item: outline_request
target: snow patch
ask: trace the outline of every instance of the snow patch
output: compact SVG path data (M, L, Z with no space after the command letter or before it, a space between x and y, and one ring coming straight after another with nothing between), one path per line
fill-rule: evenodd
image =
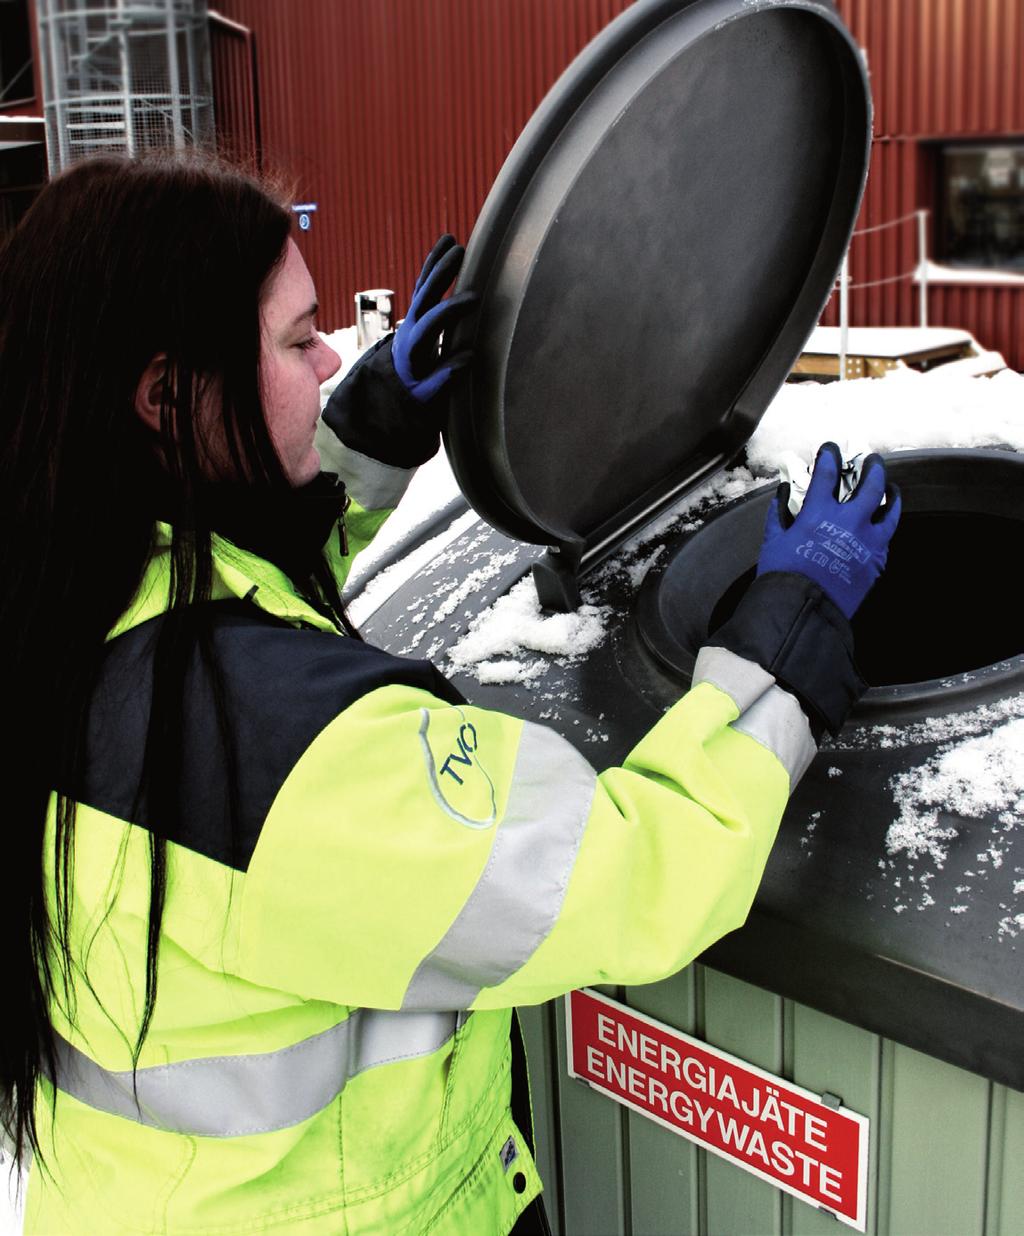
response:
M542 612L532 578L528 575L474 620L466 634L453 645L448 654L448 667L452 672L472 673L482 682L516 681L528 682L542 673L547 664L543 661L519 662L515 654L538 652L570 663L578 660L598 646L605 637L610 608L585 604L573 612L546 615Z
M547 662L542 659L524 662L513 659L481 661L475 668L476 678L483 684L496 684L519 683L526 684L543 675L548 667Z
M940 811L950 812L964 819L981 819L994 812L1011 813L1014 824L1024 818L1024 720L1015 720L1000 726L988 734L947 747L920 766L894 776L889 782L900 814L890 826L885 841L889 855L904 853L913 859L927 853L941 869L947 859L948 843L959 834L955 827L939 823ZM1000 867L1003 852L995 846L977 855L977 860Z
M855 439L872 451L885 452L929 448L984 448L1007 447L1024 452L1024 375L1006 369L989 378L979 378L960 373L945 375L941 366L926 374L911 370L892 370L882 379L860 379L844 382L783 384L748 443L747 456L751 470L762 475L775 476L786 453L794 453L810 463L822 441Z
M942 717L929 717L922 721L903 726L879 725L861 727L838 739L828 740L822 746L832 750L875 748L896 749L945 742L990 732L1007 721L1024 716L1024 694L1000 698L994 703L963 712ZM962 675L962 679L969 680L973 675Z
M470 510L457 518L451 525L391 566L373 576L362 592L347 605L350 619L357 625L363 622L405 582L424 566L433 561L451 540L465 532L477 522L478 516ZM357 555L348 583L357 582L372 571L372 566L357 571L365 555ZM369 554L377 548L378 537L364 553ZM385 540L373 560L378 559L386 544ZM417 621L421 616L417 615L410 620ZM390 518L396 519L397 513Z
M743 495L764 484L766 478L755 476L747 467L739 467L721 472L686 495L632 537L626 540L616 553L596 572L595 583L617 576L633 591L637 589L650 569L668 546L662 545L647 553L648 544L667 535L695 531L702 525L704 513Z
M433 623L439 622L450 616L459 605L488 582L496 577L504 567L514 564L517 558L517 551L511 550L506 552L491 555L485 565L470 572L460 581L455 584L445 599L437 608L431 617Z

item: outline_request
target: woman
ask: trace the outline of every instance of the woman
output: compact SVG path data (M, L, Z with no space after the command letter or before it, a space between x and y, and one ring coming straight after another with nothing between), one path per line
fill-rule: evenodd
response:
M413 466L437 445L437 399L452 368L438 361L437 332L471 302L440 300L461 256L447 241L430 257L405 328L357 367L331 400L320 458L313 445L320 386L338 364L315 330L315 293L280 203L244 175L209 163L102 159L81 164L46 187L0 258L2 642L8 711L6 849L0 898L11 1012L0 1026L4 1126L21 1154L35 1150L25 1230L47 1232L495 1232L544 1229L511 1009L590 982L645 983L672 973L746 916L789 793L824 726L836 728L860 690L847 620L881 568L899 507L874 459L853 502L837 504L835 451L824 451L802 516L771 521L759 580L699 662L693 688L638 745L625 765L598 775L555 733L468 705L428 663L396 659L353 638L338 596L347 558L381 522ZM344 543L342 476L352 497Z

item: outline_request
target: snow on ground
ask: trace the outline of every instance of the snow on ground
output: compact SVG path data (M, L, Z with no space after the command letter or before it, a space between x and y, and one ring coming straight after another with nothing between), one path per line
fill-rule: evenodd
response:
M942 447L1007 447L1024 452L1024 375L1006 369L990 378L974 378L958 373L946 375L942 365L924 374L911 370L893 370L882 379L862 379L846 382L784 384L751 438L747 454L750 467L764 477L775 473L782 454L790 450L810 462L820 443L830 438L842 446L851 440L879 452Z

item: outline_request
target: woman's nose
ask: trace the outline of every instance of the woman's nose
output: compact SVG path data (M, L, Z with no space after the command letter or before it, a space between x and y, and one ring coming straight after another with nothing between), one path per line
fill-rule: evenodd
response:
M317 353L319 380L321 384L326 381L337 372L341 365L340 357L324 340L322 346Z

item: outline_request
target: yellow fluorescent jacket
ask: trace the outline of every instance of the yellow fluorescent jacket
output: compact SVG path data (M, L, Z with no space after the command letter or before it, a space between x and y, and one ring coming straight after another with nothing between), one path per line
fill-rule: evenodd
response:
M138 601L115 630L91 714L87 774L78 787L71 934L75 963L73 1007L52 1009L61 1044L57 1089L45 1082L37 1109L48 1172L32 1170L26 1232L167 1233L505 1233L541 1187L532 1158L509 1110L509 1011L590 983L647 983L675 972L718 937L745 921L791 787L815 750L804 714L765 670L722 647L702 652L692 688L641 740L623 765L597 774L565 740L546 728L464 703L432 668L340 637L272 565L218 539L212 629L236 740L240 804L234 836L226 823L225 766L202 667L190 671L181 828L168 839L167 897L159 953L159 995L133 1084L131 1055L143 1006L149 886L147 803L133 801L148 717L152 640L167 599L168 529L163 527ZM355 512L366 533L382 518Z

